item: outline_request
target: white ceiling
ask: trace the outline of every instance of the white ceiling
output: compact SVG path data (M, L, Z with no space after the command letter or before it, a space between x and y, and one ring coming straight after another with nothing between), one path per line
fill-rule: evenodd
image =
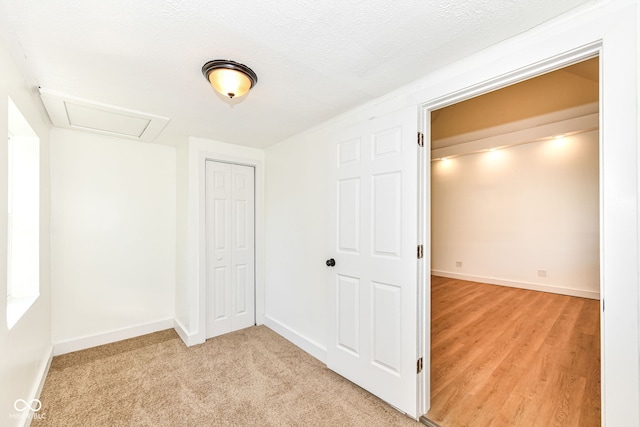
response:
M168 117L171 121L164 130L165 135L191 135L255 147L265 147L408 83L446 64L520 33L580 5L594 0L373 0L366 1L318 0L107 0L0 0L0 30L30 85L97 102ZM231 59L248 65L258 74L258 84L247 96L228 102L216 94L201 74L202 64L213 59Z

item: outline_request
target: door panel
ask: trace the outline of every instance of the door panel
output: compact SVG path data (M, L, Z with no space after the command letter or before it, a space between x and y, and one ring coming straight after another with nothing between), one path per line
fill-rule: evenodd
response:
M212 288L213 286L213 291L211 293L213 312L211 313L216 321L220 321L228 319L229 313L228 315L226 292L228 285L228 267L216 267L214 270Z
M224 252L228 250L227 243L228 239L227 235L228 217L228 200L218 197L214 199L214 228L212 236L213 246L216 251Z
M372 282L373 292L372 332L373 362L381 368L386 369L393 374L399 376L401 372L401 344L399 340L401 336L401 287L382 283Z
M359 280L351 277L338 275L337 278L338 293L337 304L338 304L337 311L338 330L337 345L347 352L350 352L357 356L359 353L359 313L360 309L359 302Z
M342 252L359 253L360 211L360 179L353 179L338 180L338 228L337 232L338 236L338 250Z
M207 277L207 312L206 316L207 338L255 325L254 294L254 173L253 167L211 161L207 161L205 169L206 175L206 194L205 217Z
M376 395L412 417L417 418L417 262L416 258L417 236L417 119L414 109L407 109L344 129L333 136L331 142L330 188L335 188L330 200L332 227L331 257L335 258L329 285L331 315L327 355L328 367Z
M401 243L402 239L401 214L402 203L401 192L401 172L393 172L373 176L372 202L373 206L372 214L373 214L372 238L373 242L373 256L390 256L398 258L401 256Z
M246 314L247 310L246 291L245 293L247 274L246 275L247 265L236 265L236 276L237 280L236 293L236 310L235 315L241 315Z
M237 330L255 325L255 314L254 303L255 293L254 240L254 212L255 208L254 183L254 167L238 165L232 165L232 173L233 185L232 200L234 224L232 226L234 233L232 237L232 257L234 289L234 300L233 305L235 314L232 323L232 330Z

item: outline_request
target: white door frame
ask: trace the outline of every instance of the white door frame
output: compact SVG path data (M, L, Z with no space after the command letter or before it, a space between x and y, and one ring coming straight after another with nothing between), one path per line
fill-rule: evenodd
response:
M199 193L199 219L199 292L199 331L206 336L206 303L207 299L206 280L206 214L205 210L206 204L206 187L204 184L206 180L206 162L211 161L253 167L254 169L254 191L255 195L254 212L254 219L255 223L254 234L255 249L254 260L254 285L255 289L254 296L254 300L255 320L256 324L262 324L264 320L264 287L262 283L261 292L258 292L258 255L259 251L258 238L258 222L262 223L258 218L258 208L262 209L262 199L258 200L258 190L259 162L261 167L261 162L250 159L240 159L233 157L216 154L210 154L201 153L202 161L198 163L202 166L199 171L200 180ZM262 298L258 302L258 294ZM257 308L262 306L262 311ZM262 231L262 225L259 230Z
M189 324L188 335L184 341L190 346L205 342L206 338L206 283L205 196L205 162L209 160L255 167L255 320L258 325L264 324L265 303L264 290L264 184L264 163L262 155L253 155L254 150L196 138L190 140L189 154L188 186L189 190L188 202L189 206L188 231L188 271L187 277L189 294L187 300L189 311ZM238 152L238 155L224 153L229 151Z
M638 133L637 102L638 92L637 1L610 2L608 7L592 7L586 12L560 20L550 29L506 42L488 52L466 59L466 71L449 77L440 73L431 87L415 95L420 108L419 129L424 133L425 151L420 166L423 185L428 188L430 172L430 111L437 109L597 55L600 59L600 252L602 425L637 425L640 421L640 415L637 410L640 389L638 307L639 303L638 280L638 184ZM428 279L430 250L429 221L429 200L421 200L420 222L424 224L425 259L424 283L427 294L431 293ZM426 294L420 301L421 323L418 328L429 334L430 314L429 298ZM420 385L423 396L423 414L429 410L429 383ZM425 359L430 355L430 334L421 343ZM425 369L429 369L431 362L424 361Z
M420 159L419 171L420 187L426 190L430 189L431 175L431 112L505 87L540 75L601 54L601 43L595 43L529 66L461 90L434 99L421 104L419 118L419 128L424 136L424 149ZM419 205L422 210L419 214L421 221L420 239L425 242L425 254L424 267L419 273L419 280L425 285L418 288L425 290L419 300L422 305L420 320L424 338L419 337L419 345L424 346L430 339L431 312L430 307L430 277L431 233L430 229L431 219L431 194L421 190L419 200ZM428 381L424 380L419 386L419 393L426 397L423 415L430 409L430 377ZM423 347L425 369L431 368L430 347ZM602 130L600 130L600 152L602 152ZM602 218L602 195L600 195L601 205L599 214ZM602 242L602 227L600 227L600 241ZM603 285L602 277L600 277L601 289ZM602 259L602 243L600 249ZM599 166L602 172L602 162Z

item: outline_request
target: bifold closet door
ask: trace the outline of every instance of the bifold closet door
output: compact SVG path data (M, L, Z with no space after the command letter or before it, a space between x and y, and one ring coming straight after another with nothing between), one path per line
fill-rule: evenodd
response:
M254 256L254 167L213 161L206 161L205 201L206 245L206 334L208 338L252 326L255 322L254 295Z

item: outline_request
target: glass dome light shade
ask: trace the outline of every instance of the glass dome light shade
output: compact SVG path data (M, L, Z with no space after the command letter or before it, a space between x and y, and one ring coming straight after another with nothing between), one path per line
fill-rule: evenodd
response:
M238 97L242 96L248 92L252 86L251 80L242 72L230 69L220 68L214 70L209 73L209 80L214 89L221 94L230 98Z
M257 76L250 68L243 64L228 60L214 60L206 63L202 68L202 72L215 90L224 96L231 98L243 96L257 83Z

